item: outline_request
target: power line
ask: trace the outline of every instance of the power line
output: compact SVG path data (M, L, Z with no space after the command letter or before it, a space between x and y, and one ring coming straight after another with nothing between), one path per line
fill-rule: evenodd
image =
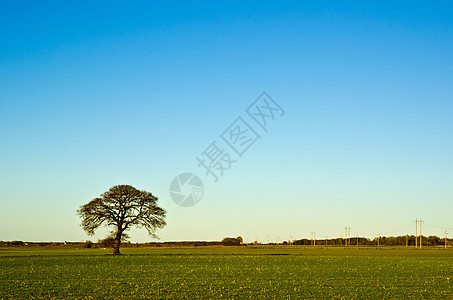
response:
M385 233L369 232L361 232L358 234L365 236L375 236L379 235L383 236L387 236L398 235L395 233L400 232L410 230L410 226L405 226L396 230L384 232Z
M449 227L434 225L429 224L425 224L425 226L439 228L444 229L448 229L453 230L453 228Z

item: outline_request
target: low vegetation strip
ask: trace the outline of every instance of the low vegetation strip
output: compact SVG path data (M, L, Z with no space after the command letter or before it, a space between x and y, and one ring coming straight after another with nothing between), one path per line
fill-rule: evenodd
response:
M207 247L160 247L122 248L122 253L126 255L297 255L320 256L404 256L427 257L453 257L453 248L444 249L442 248L429 248L421 249L398 247L382 247L378 248L368 247L350 247L298 246L243 246L235 247L209 246ZM0 248L0 256L31 256L82 255L106 255L112 253L111 249L106 248L90 249L69 249L49 248L49 249L37 247L33 248L19 248Z

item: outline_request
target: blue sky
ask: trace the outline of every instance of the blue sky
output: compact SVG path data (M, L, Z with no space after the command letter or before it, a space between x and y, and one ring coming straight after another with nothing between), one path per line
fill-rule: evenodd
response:
M453 12L450 2L380 1L240 2L221 3L139 2L124 4L118 2L76 3L17 1L0 5L0 240L50 241L95 239L103 237L102 229L95 237L88 237L79 226L76 208L117 184L128 184L153 192L168 212L167 227L158 232L162 240L218 240L225 236L243 236L247 241L309 237L312 231L319 237L335 237L344 234L344 226L350 226L352 235L369 236L414 233L414 218L424 218L424 234L442 235L445 229L452 228L453 190L452 130L453 94ZM216 184L204 175L195 158L231 124L264 90L287 111L262 136ZM196 206L186 209L173 203L168 192L170 181L181 172L196 172L205 183L205 196ZM131 231L132 241L149 241L145 230Z

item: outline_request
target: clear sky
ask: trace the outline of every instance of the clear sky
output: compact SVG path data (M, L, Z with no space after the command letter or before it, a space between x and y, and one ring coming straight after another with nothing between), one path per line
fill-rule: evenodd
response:
M168 212L167 226L157 232L162 240L218 240L226 236L243 236L246 241L310 237L312 231L320 238L342 236L345 226L351 226L351 236L414 234L414 218L424 219L423 233L441 236L448 227L453 236L453 117L453 6L450 1L323 1L265 2L223 1L220 5L209 1L190 4L175 1L122 3L118 2L1 1L0 11L0 240L49 241L74 241L103 238L102 230L94 237L87 236L80 227L76 209L116 184L127 184L152 192ZM240 158L223 144L220 135L239 115L256 127L244 111L265 90L285 111L285 116L274 119L267 132L255 127L261 138ZM192 171L204 181L205 192L201 201L193 207L180 207L170 199L169 186L175 175ZM237 160L216 184L197 164L196 159L214 140ZM150 241L145 229L131 231L131 241Z

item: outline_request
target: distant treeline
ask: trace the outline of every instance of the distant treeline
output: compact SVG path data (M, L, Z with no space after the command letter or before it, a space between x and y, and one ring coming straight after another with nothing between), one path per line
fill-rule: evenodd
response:
M85 241L87 242L35 242L13 241L0 241L0 247L47 247L70 248L108 248L112 247L112 242L107 239L105 240L101 240L97 242ZM126 242L122 243L121 247L167 247L210 246L220 246L222 242L218 241L179 241L177 242L159 242L137 243Z
M414 234L411 236L407 236L387 237L383 236L372 239L361 237L352 237L349 239L344 238L324 239L317 239L314 241L310 239L304 239L296 240L291 244L298 245L313 245L344 246L352 246L356 245L363 246L408 246L415 246L416 242ZM445 244L445 238L441 238L436 236L422 236L421 240L423 246L434 246L432 247L440 246ZM447 245L451 244L452 239L447 239ZM417 246L420 242L420 236L417 240ZM290 244L289 242L283 242L283 244Z
M321 246L380 246L415 246L415 236L380 237L372 239L361 237L352 237L349 239L342 238L324 239L302 239L291 241L284 241L280 243L261 243L257 241L250 243L244 243L242 237L233 238L227 237L220 241L190 241L158 242L136 243L126 242L122 243L122 247L181 247L214 246L266 245L301 245L308 246L312 245ZM65 248L111 248L113 243L113 238L107 238L96 242L89 241L81 242L34 242L12 241L0 241L0 247L50 247ZM445 238L441 238L436 236L422 236L422 245L434 247L445 245ZM453 239L447 239L447 246L453 244ZM420 241L420 237L417 238L417 245Z

